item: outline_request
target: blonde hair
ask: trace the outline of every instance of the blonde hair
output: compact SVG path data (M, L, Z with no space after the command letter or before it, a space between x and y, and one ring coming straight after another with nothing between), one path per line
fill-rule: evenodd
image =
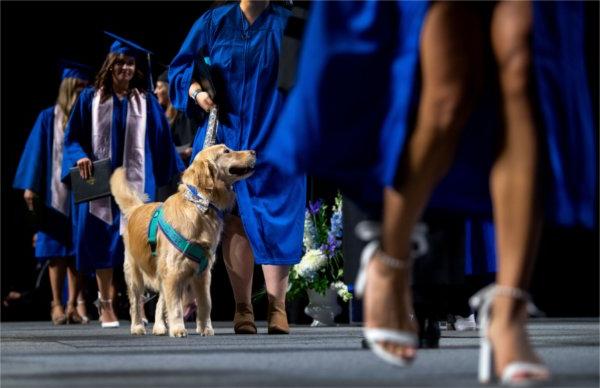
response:
M71 112L72 108L76 101L82 89L81 84L82 81L76 78L72 78L68 77L63 79L60 85L56 104L57 104L64 115L64 120L63 124L65 127L67 122Z

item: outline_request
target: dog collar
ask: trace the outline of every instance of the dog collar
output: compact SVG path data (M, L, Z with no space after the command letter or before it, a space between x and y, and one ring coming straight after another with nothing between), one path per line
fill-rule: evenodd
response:
M210 200L201 194L195 186L189 184L185 184L187 189L184 196L187 200L193 203L200 212L206 213L209 208L213 209L222 220L224 216L223 211L218 208L210 202Z

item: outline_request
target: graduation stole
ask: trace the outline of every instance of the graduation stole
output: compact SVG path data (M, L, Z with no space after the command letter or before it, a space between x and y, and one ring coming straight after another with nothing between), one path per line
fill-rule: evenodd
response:
M131 186L140 194L144 194L145 178L145 144L147 117L147 103L145 94L140 93L137 89L133 89L128 99L123 161L127 179ZM112 136L113 100L112 95L101 103L102 88L95 93L92 102L92 150L95 160L111 158ZM110 225L113 221L111 196L90 201L90 213L99 218ZM124 229L124 218L121 217L120 231Z
M58 211L66 216L69 216L69 191L67 186L61 180L61 172L63 156L64 134L64 129L65 115L57 104L54 109L52 157L52 173L50 185L51 197L51 206Z

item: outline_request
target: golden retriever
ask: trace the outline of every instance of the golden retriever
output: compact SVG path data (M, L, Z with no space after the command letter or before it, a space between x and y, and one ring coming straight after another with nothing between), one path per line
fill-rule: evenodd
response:
M152 255L148 237L149 222L160 202L144 204L142 196L129 185L123 168L117 168L110 179L111 191L127 223L123 236L125 248L124 270L131 308L131 334L143 336L146 332L140 316L140 303L145 287L159 292L153 334L165 335L167 331L164 312L166 307L169 335L173 337L185 337L187 333L183 320L182 299L184 289L191 282L198 303L196 332L202 335L215 335L210 319L211 303L210 291L211 271L223 227L223 220L213 207L204 212L186 198L187 185L192 185L220 211L231 209L235 202L235 195L232 189L233 183L251 175L256 162L255 151L233 151L221 144L207 148L196 155L191 165L183 172L177 192L166 199L163 205L163 217L176 231L187 239L200 244L208 260L208 266L200 275L196 274L199 264L183 255L167 238L159 228L157 233L156 256Z

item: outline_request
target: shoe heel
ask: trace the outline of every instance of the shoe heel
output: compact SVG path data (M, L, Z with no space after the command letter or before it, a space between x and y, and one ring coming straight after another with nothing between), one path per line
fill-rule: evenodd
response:
M365 288L367 275L366 273L368 264L379 247L379 241L372 241L365 246L361 254L360 266L355 283L354 289L357 297L362 298L363 297Z
M480 348L479 358L478 373L478 378L479 382L483 384L487 384L491 382L492 378L492 370L493 360L491 342L487 339L481 339Z

